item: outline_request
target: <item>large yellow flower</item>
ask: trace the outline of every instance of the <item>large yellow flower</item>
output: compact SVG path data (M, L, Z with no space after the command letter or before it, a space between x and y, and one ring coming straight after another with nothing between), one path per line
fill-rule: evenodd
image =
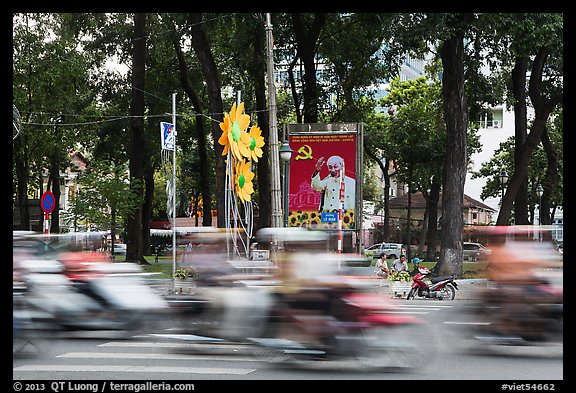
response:
M255 175L250 169L250 161L240 160L236 166L235 171L235 184L236 192L238 196L242 201L247 202L251 201L251 195L254 191L253 185L252 181Z
M253 125L250 129L249 135L251 140L249 146L250 151L252 159L257 162L259 157L262 157L263 153L261 148L265 145L264 139L261 135L262 131L257 125Z
M250 122L250 116L243 113L244 109L244 104L242 101L236 109L236 102L233 105L230 113L225 115L224 122L220 123L220 127L223 132L218 141L224 147L222 155L226 155L230 149L234 157L241 161L243 157L250 158L251 156L250 146L251 140L250 135L246 132Z

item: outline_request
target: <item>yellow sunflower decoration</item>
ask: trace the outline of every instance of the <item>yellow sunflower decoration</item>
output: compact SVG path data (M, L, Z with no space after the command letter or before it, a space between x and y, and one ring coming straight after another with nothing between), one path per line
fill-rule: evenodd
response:
M252 181L255 175L250 169L250 162L242 160L237 163L235 170L235 185L236 193L240 199L244 202L249 202L251 199L251 195L254 191L253 185Z
M246 132L250 122L250 116L244 113L244 104L242 101L236 109L236 103L234 103L229 114L226 114L223 122L219 124L222 131L222 134L218 141L224 147L222 155L226 155L230 149L234 157L239 160L244 159L242 157L251 158L251 150L250 148L252 140L251 136Z
M261 148L265 145L264 139L261 135L262 131L257 125L253 125L250 129L249 135L250 137L250 142L249 147L252 159L257 162L259 157L262 157L263 153Z

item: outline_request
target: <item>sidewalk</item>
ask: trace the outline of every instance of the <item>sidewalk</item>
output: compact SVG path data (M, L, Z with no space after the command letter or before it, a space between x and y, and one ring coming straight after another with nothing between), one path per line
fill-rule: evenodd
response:
M390 289L388 280L382 280L373 276L373 268L366 269L364 268L354 268L355 271L351 272L353 277L361 282L361 286L375 293L392 296ZM475 279L455 279L458 286L456 293L455 300L476 300L477 291L485 286L487 280L483 278ZM173 291L174 287L174 282L169 279L158 279L152 278L148 281L158 292L164 296L174 295ZM396 299L402 299L397 297Z
M476 300L478 291L484 287L485 287L487 279L456 279L455 281L458 287L454 300ZM388 280L384 280L383 285L380 285L380 279L374 278L374 285L371 287L374 292L380 294L387 294L393 297L390 288ZM395 299L402 299L402 297L395 297Z

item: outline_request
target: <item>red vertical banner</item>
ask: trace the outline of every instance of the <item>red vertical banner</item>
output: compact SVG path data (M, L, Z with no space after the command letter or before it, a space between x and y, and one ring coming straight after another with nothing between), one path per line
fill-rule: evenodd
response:
M342 229L356 229L356 155L357 133L308 133L289 135L289 143L294 152L290 166L288 209L288 226L295 227L299 226L317 229L338 229L341 215ZM343 185L341 178L341 172L343 176ZM341 198L341 187L343 194Z

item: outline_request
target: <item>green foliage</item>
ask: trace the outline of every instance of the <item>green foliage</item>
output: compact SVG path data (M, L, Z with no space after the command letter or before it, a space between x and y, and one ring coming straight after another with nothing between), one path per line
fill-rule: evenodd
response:
M101 229L115 229L117 222L121 222L134 212L140 202L134 189L141 187L141 183L135 183L130 187L126 165L117 167L105 161L93 160L87 167L86 171L78 176L78 193L73 202L73 208L79 217Z
M173 277L176 279L189 279L187 278L196 279L198 276L198 271L192 268L178 268L174 273Z
M408 282L412 282L413 280L408 271L401 271L397 272L391 272L388 277L389 281Z

